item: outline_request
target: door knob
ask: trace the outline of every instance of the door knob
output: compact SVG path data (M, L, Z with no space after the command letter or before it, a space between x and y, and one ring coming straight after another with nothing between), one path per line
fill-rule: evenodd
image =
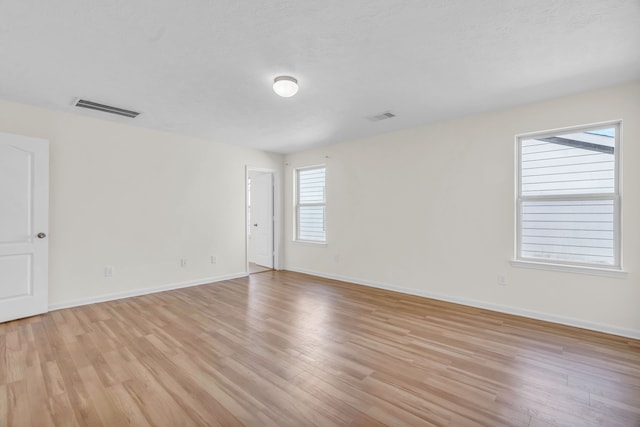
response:
M259 225L256 223L252 225L255 227L256 227Z
M40 239L42 239L46 237L46 234L42 232L41 232L37 234L37 237Z

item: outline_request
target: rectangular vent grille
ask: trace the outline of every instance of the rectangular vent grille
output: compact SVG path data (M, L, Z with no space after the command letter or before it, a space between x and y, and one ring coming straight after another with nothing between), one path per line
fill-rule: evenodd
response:
M99 111L114 114L131 118L137 117L141 113L137 112L103 104L82 99L78 99L75 104L75 106Z
M396 115L388 111L383 113L367 117L367 119L373 122L375 122L388 119L395 117L396 117Z

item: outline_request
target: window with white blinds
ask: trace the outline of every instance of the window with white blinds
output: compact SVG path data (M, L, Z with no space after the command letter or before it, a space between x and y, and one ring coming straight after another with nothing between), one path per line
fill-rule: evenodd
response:
M302 241L319 242L326 242L326 218L325 175L326 171L325 167L310 167L306 168L296 169L296 240Z
M585 265L592 267L620 268L620 201L618 177L619 147L619 123L613 123L609 125L523 137L518 138L518 169L519 173L517 211L517 259L561 264Z

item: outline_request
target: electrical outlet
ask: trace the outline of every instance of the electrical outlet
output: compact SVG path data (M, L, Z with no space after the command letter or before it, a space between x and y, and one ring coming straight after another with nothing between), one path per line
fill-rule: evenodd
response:
M506 277L503 275L498 275L498 285L501 286L506 286L507 284Z
M334 255L334 261L335 263L339 263L340 257L339 259L339 255Z
M217 264L217 257L215 255L211 255L210 259L210 263L213 264Z
M182 258L180 262L181 267L183 268L187 268L187 260L186 258Z
M114 270L113 266L105 266L104 271L104 277L106 277L108 278L113 276Z

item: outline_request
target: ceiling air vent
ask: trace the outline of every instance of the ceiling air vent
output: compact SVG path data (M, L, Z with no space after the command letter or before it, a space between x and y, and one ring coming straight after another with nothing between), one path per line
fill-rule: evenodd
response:
M74 105L78 107L90 109L117 115L133 118L137 117L141 113L121 108L111 106L95 102L82 99L77 99Z
M396 115L388 111L383 113L367 117L369 121L375 122L388 119L395 117L396 117Z

